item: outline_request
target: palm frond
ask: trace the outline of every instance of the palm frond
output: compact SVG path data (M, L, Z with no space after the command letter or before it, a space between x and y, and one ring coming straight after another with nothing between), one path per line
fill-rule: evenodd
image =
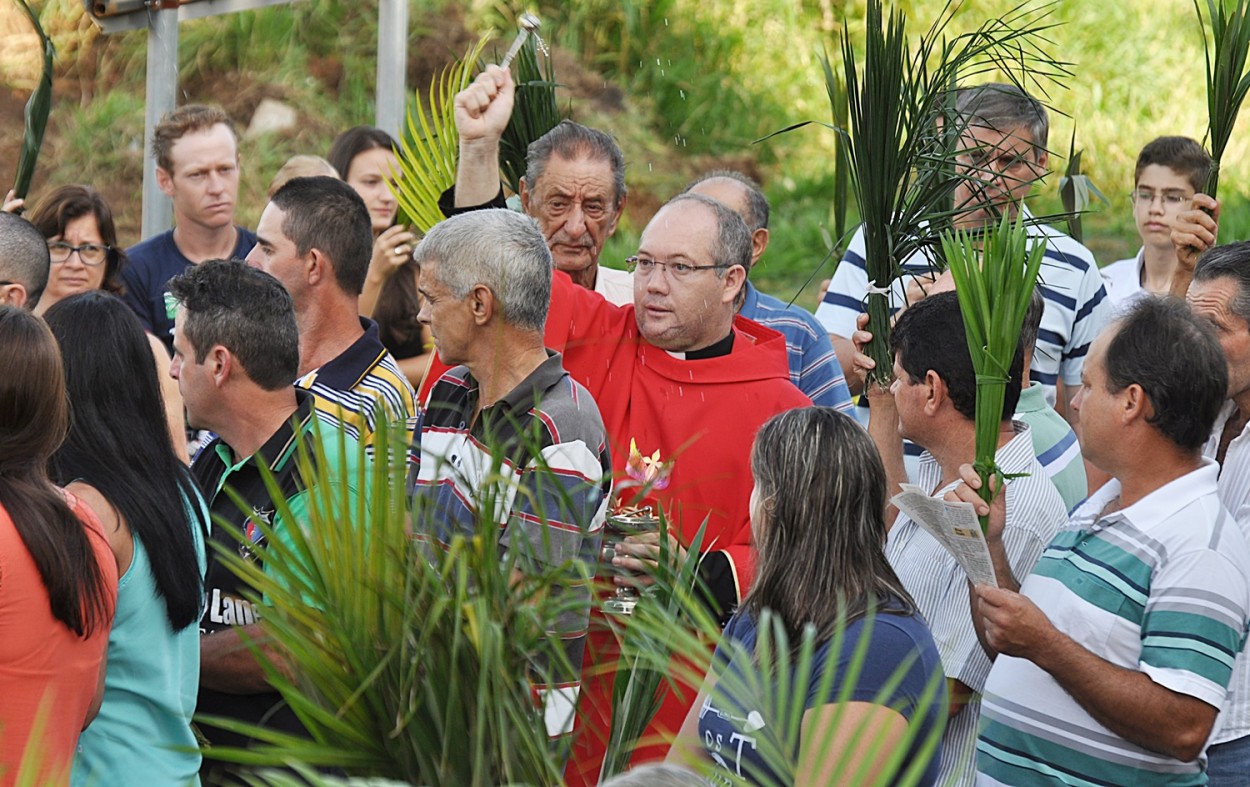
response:
M251 643L270 680L307 728L308 739L216 718L213 723L256 738L251 750L212 750L214 757L254 767L293 767L309 784L338 785L338 781L313 774L311 767L340 769L353 776L389 779L412 784L558 784L569 741L551 741L531 689L570 667L561 641L550 623L578 603L551 591L568 580L567 565L515 579L518 564L511 553L501 560L494 517L506 478L491 476L474 491L480 519L475 537L456 535L440 548L438 513L420 505L408 512L404 458L394 441L402 431L383 426L376 435L372 460L361 454L348 463L325 461L325 452L347 453L356 446L335 429L321 435L299 460L311 488L307 523L281 537L261 522L267 545L256 548L264 562L243 559L236 551L224 550L218 555L253 588L263 632L285 661L283 669L270 662L257 643ZM602 667L617 670L612 763L604 772L618 771L647 726L667 686L698 686L711 665L711 645L720 633L696 582L702 527L683 563L663 545L654 583L622 630L620 661ZM773 756L779 773L793 772L809 682L804 681L817 642L804 642L806 656L792 665L784 631L758 654L768 676L778 676L780 689L767 689L765 708L780 737ZM250 783L286 787L289 775L257 771L246 777ZM275 485L276 521L289 521L290 512ZM915 784L920 773L899 775L899 784ZM882 759L901 756L881 749Z
M996 476L999 489L1004 476L995 461L1011 364L1017 352L1020 334L1045 253L1045 240L1030 237L1028 224L1020 215L1014 220L1004 214L999 223L974 234L961 230L944 234L942 241L956 287L967 343L976 377L975 432L976 458L974 465L982 481L980 494L988 503L995 493L989 481ZM987 517L981 517L982 529L987 526Z
M1020 5L1002 17L985 22L971 33L950 36L945 32L958 6L949 0L928 30L913 40L908 37L905 14L895 9L885 16L882 0L868 0L864 44L857 48L851 31L844 26L841 36L842 69L837 73L826 54L822 66L840 140L844 143L851 185L861 216L866 248L865 264L870 285L865 305L874 339L865 351L877 362L873 382L886 382L891 366L887 348L890 315L889 286L902 274L900 263L916 251L927 250L937 268L944 267L939 239L957 213L998 206L983 204L952 205L956 186L981 174L973 170L959 174L953 164L963 153L960 141L966 121L954 113L954 91L963 80L998 72L1019 86L1045 92L1044 85L1070 76L1069 65L1048 55L1044 47L1052 5ZM848 96L844 122L839 120L842 92Z
M1204 192L1215 198L1218 189L1220 164L1243 101L1250 90L1250 74L1247 70L1247 62L1250 51L1250 11L1245 0L1207 0L1207 20L1204 19L1199 0L1194 0L1195 8L1202 28L1207 81L1208 135L1212 158L1212 166ZM1209 19L1210 35L1205 27Z
M1070 142L1067 168L1059 183L1060 196L1067 216L1066 221L1069 235L1080 243L1083 239L1082 214L1088 211L1095 197L1105 204L1109 204L1108 200L1088 176L1083 173L1081 167L1082 151L1075 148L1075 127Z
M43 29L38 17L26 0L18 0L39 38L43 54L43 67L39 83L24 108L24 133L13 190L17 199L23 199L27 195L42 144L51 109L55 48Z
M463 58L445 68L429 87L425 104L416 92L408 111L406 128L400 138L399 173L392 188L399 206L398 222L415 228L422 234L444 218L437 205L440 194L455 183L459 142L454 119L454 96L470 84L472 65L476 63L488 39L484 37L467 50Z

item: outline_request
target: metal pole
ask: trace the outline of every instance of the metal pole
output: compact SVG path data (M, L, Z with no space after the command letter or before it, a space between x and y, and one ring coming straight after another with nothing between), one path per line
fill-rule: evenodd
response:
M404 122L409 11L408 0L380 0L376 90L376 126L395 137L398 136Z
M178 3L170 3L164 7L158 1L149 11L149 29L146 74L146 94L143 196L141 233L144 240L169 229L172 225L173 214L171 202L157 186L155 164L152 156L152 140L155 127L163 115L175 108L178 77Z

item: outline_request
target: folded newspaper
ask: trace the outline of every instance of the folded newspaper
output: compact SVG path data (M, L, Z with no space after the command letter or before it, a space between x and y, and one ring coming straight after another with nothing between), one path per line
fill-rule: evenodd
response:
M987 544L972 505L965 502L950 502L926 494L921 488L911 484L902 484L900 493L894 496L891 501L896 507L924 529L949 551L963 569L972 583L998 586Z

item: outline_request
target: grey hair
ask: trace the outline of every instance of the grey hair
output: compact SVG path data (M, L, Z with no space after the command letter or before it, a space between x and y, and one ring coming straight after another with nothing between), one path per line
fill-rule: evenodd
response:
M636 767L603 783L601 787L707 787L708 782L694 772L683 767L667 764L651 763Z
M688 201L696 202L710 208L715 216L718 228L717 237L711 248L713 263L722 267L714 272L720 278L724 278L727 272L727 267L737 265L749 271L752 246L751 232L740 215L718 201L701 194L690 192L684 192L674 197L665 204L664 208Z
M499 302L504 322L515 327L540 333L544 330L550 300L553 262L546 240L533 218L507 209L486 209L454 216L434 226L417 247L413 256L418 265L431 261L438 263L436 278L458 299L464 299L477 284L485 285Z
M1237 283L1238 290L1237 295L1230 304L1230 310L1239 317L1250 323L1250 240L1212 247L1201 255L1195 267L1192 280L1196 282L1204 282L1224 278L1230 279Z
M12 213L0 212L0 277L25 286L27 298L25 305L28 310L36 305L47 284L51 263L47 241L31 222Z
M1043 104L1016 85L1007 83L989 83L982 85L958 89L955 105L957 114L970 126L985 126L1004 133L1019 128L1027 130L1030 134L1035 151L1039 153L1047 149L1049 126L1048 114Z
M767 198L758 182L745 174L734 170L718 169L709 172L697 178L684 187L681 193L688 193L697 186L710 180L725 179L735 181L745 189L748 215L743 217L750 231L769 228L770 206Z
M527 162L525 180L530 190L536 189L550 158L555 155L568 160L586 158L609 163L612 172L615 206L619 208L626 196L624 154L614 140L606 133L566 119L529 145L527 152Z

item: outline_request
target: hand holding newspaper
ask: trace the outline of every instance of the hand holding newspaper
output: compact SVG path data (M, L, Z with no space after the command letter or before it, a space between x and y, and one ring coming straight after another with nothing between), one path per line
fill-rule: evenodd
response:
M991 559L982 529L971 505L964 502L950 502L926 494L921 488L911 484L901 484L902 491L890 500L897 508L928 532L951 553L974 585L983 584L998 587Z

